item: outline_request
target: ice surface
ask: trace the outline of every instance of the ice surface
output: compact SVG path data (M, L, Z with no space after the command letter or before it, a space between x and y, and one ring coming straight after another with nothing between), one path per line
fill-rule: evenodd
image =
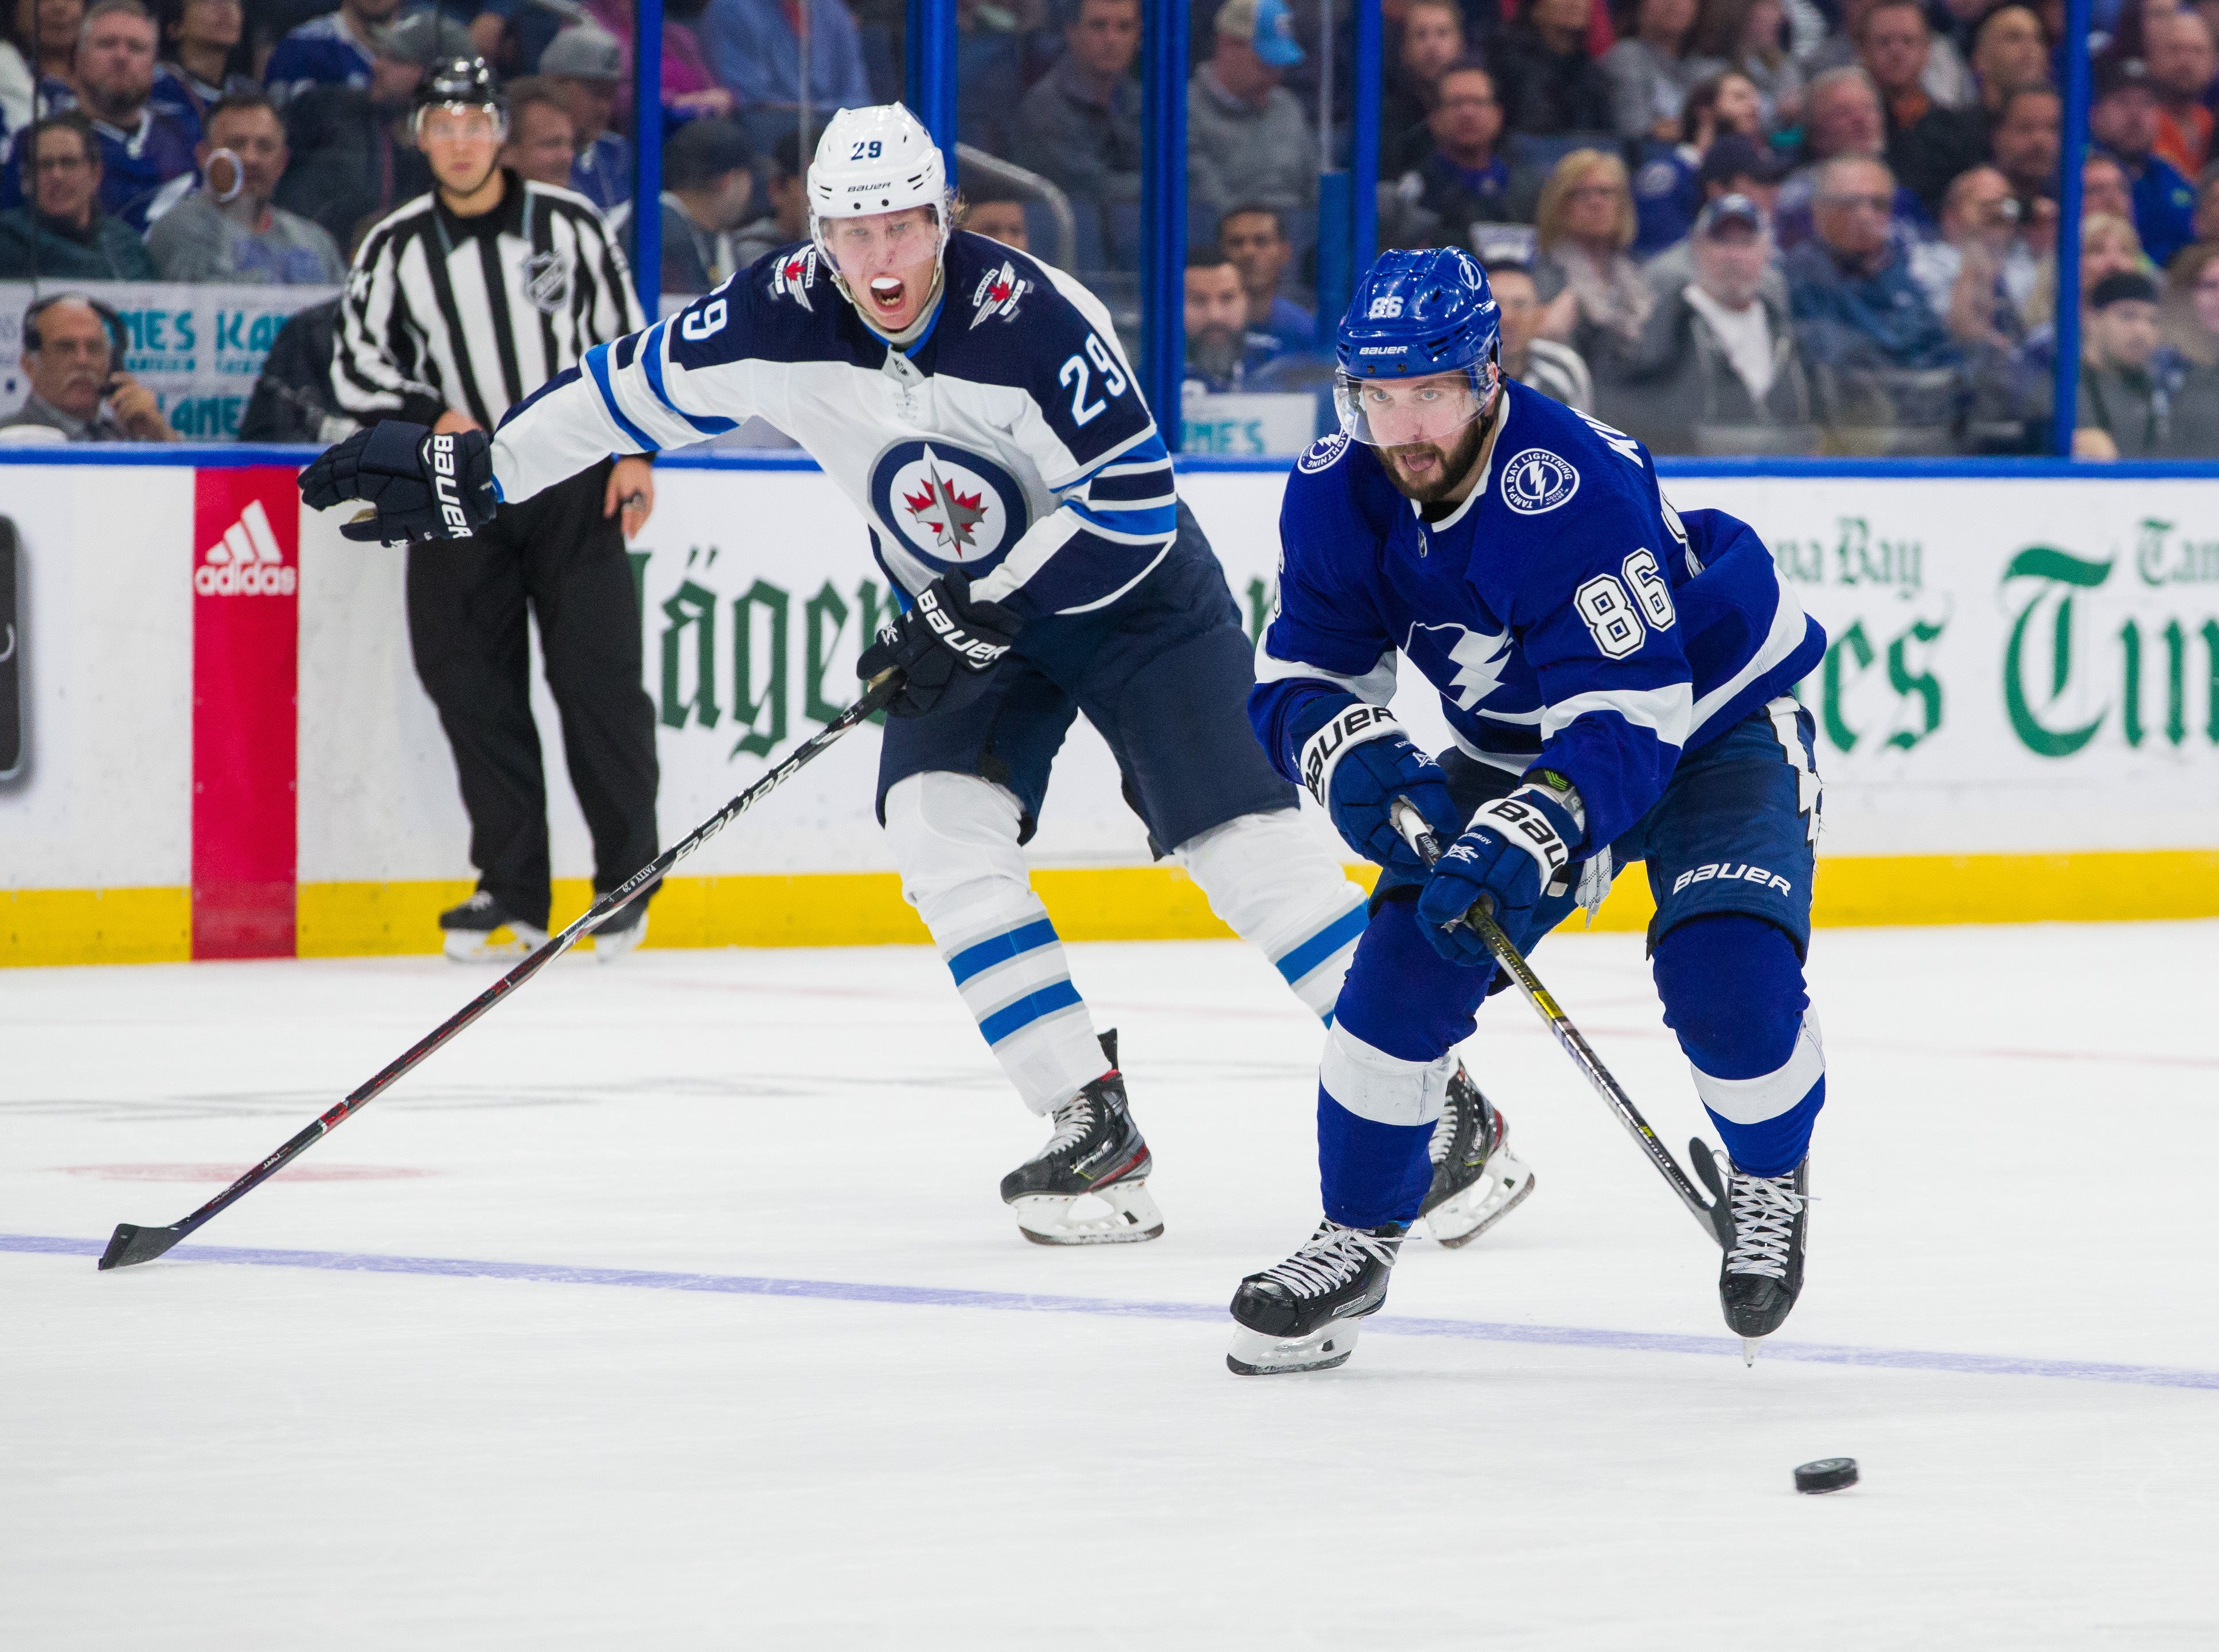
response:
M1339 1373L1244 1381L1226 1372L1224 1304L1240 1275L1284 1257L1315 1220L1312 1069L1321 1037L1259 960L1232 942L1072 947L1101 1025L1118 1026L1170 1232L1157 1244L1064 1252L1024 1244L996 1200L996 1183L1043 1134L1005 1091L935 958L922 949L643 953L612 969L566 961L200 1237L257 1261L171 1260L102 1276L91 1258L115 1221L173 1221L441 1019L485 978L432 960L10 972L0 984L0 1232L77 1242L79 1255L0 1247L0 1644L13 1649L848 1648L2209 1648L2219 1644L2219 1326L2215 1326L2218 924L1821 932L1812 962L1831 1068L1806 1296L1773 1351L1745 1372L1718 1317L1714 1251L1515 997L1494 1000L1466 1056L1539 1178L1532 1200L1470 1249L1406 1248L1389 1305ZM1566 935L1536 966L1675 1150L1701 1120L1632 936ZM364 1257L529 1264L491 1278L309 1265ZM1794 1464L1855 1455L1865 1483L1826 1499L1792 1492ZM1852 1363L1856 1349L1918 1356L1895 1366Z

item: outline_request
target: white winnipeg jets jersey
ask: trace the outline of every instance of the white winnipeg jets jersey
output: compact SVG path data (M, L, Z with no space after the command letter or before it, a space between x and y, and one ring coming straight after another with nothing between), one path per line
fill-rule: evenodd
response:
M947 247L943 290L930 323L908 346L888 345L838 293L813 245L774 252L668 320L596 350L502 421L494 447L494 471L505 500L525 498L611 454L687 445L761 416L802 444L872 524L874 549L889 577L913 595L944 573L965 573L976 596L1009 605L1025 618L1103 607L1131 588L1163 557L1177 531L1177 499L1168 453L1100 302L1072 278L984 238L958 232Z

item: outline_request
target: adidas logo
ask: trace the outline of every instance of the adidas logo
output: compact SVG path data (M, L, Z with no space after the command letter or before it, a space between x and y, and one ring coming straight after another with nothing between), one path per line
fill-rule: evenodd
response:
M297 568L283 565L283 556L261 501L252 500L220 541L208 548L194 574L194 590L202 594L294 594L297 587Z

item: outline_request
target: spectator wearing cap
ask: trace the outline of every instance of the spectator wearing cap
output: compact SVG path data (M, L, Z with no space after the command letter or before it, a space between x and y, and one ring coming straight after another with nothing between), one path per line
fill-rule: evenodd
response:
M1283 286L1294 258L1294 250L1280 214L1273 208L1246 203L1224 214L1218 223L1217 243L1240 271L1246 306L1246 325L1251 334L1270 338L1270 352L1275 356L1313 349L1316 343L1316 316L1284 295Z
M149 99L150 107L175 121L196 144L202 134L202 121L208 109L223 96L258 90L258 84L250 77L231 71L227 66L244 31L245 14L242 0L187 0L169 11L162 29L171 55L158 65Z
M271 198L289 160L283 124L271 101L258 90L224 97L209 109L196 154L202 185L182 199L153 225L146 245L165 280L188 283L336 285L345 278L346 266L331 234L312 221L274 205Z
M1878 0L1862 15L1858 34L1859 59L1881 96L1886 134L1884 156L1900 183L1911 190L1930 218L1937 214L1950 180L1988 158L1987 120L1980 109L1954 109L1937 103L1921 83L1934 39L1920 0Z
M663 292L693 296L705 293L736 272L730 234L748 216L753 203L753 149L743 129L730 119L706 118L688 121L666 143L663 159L665 187L660 198Z
M712 0L695 27L718 80L737 101L737 113L759 147L774 144L780 129L793 127L799 111L800 47L795 24L804 3L810 8L810 123L840 109L868 105L873 100L855 17L841 0Z
M283 105L291 160L273 197L276 205L318 223L339 245L351 241L355 227L366 218L378 219L432 186L432 171L409 131L409 101L425 71L454 45L460 31L436 9L426 9L378 32L371 80L365 88L335 83L312 84Z
M775 251L808 239L810 232L806 180L815 146L815 135L790 128L770 147L764 167L765 192L771 208L770 216L752 220L734 236L735 265L743 270Z
M157 271L143 242L126 224L99 208L103 161L87 116L74 110L34 123L17 147L32 186L27 204L0 214L0 277L75 280L153 280Z
M2054 240L2058 212L2057 197L2061 147L2062 98L2047 85L2018 89L2006 93L1998 107L1990 135L1992 163L2005 177L2019 205L2021 233L2029 238L2036 253L2046 252Z
M1777 152L1731 131L1713 140L1696 173L1697 191L1704 205L1732 194L1744 196L1758 205L1768 228L1787 165ZM1696 279L1691 225L1689 236L1659 252L1644 263L1642 270L1661 303ZM1768 300L1784 311L1788 300L1775 245L1762 276Z
M532 75L511 83L508 87L510 128L500 163L530 182L568 189L579 150L570 112L569 100L560 87L545 78Z
M1494 41L1486 56L1504 106L1504 124L1509 131L1530 135L1607 134L1613 129L1615 115L1611 83L1588 49L1591 0L1519 0L1519 19Z
M1080 0L1065 30L1065 50L1045 76L1026 93L1018 108L1013 134L1013 152L1078 202L1124 203L1138 202L1142 153L1141 89L1133 71L1141 40L1141 0Z
M1722 134L1761 141L1762 135L1762 98L1754 83L1738 71L1728 69L1709 76L1691 91L1682 105L1677 143L1671 152L1647 161L1634 176L1632 187L1638 223L1633 252L1644 258L1687 237L1704 201L1696 180L1704 157Z
M1245 202L1285 210L1307 208L1315 203L1317 178L1316 141L1294 96L1279 84L1284 70L1304 61L1284 0L1225 0L1215 13L1214 53L1191 78L1188 92L1188 173L1190 205L1214 216Z
M1622 378L1599 386L1601 415L1662 453L1807 451L1814 423L1811 385L1786 303L1766 283L1775 258L1762 210L1750 196L1728 194L1706 205L1690 235L1694 277L1660 301Z
M1784 42L1786 11L1780 0L1708 0L1700 9L1693 49L1746 78L1759 91L1762 131L1793 126L1800 119L1804 84L1802 70Z
M177 122L149 106L155 70L157 34L154 23L140 0L96 0L85 12L73 59L75 76L74 107L86 116L101 153L100 208L139 232L190 183L183 181L194 171L192 137ZM0 205L21 205L20 156L10 154L0 188ZM49 102L49 112L61 112L71 105L58 96ZM162 193L175 182L172 194Z
M2199 11L2185 9L2147 17L2148 64L2158 104L2154 152L2189 179L2199 177L2210 155L2215 119L2207 102L2219 72L2219 50L2215 50L2212 26Z
M1791 309L1803 348L1811 361L1831 365L1918 370L1955 365L1961 354L1918 282L1890 227L1895 183L1883 162L1860 156L1844 156L1824 163L1817 174L1813 239L1786 254Z
M1474 250L1472 230L1476 224L1531 222L1543 180L1532 166L1512 166L1497 147L1502 127L1502 112L1492 76L1478 60L1467 59L1441 75L1437 102L1426 121L1433 148L1401 177L1389 196L1387 239L1401 245L1451 245Z
M343 0L336 10L312 18L290 31L274 48L264 69L264 84L281 106L314 85L343 85L359 90L370 90L375 77L378 33L395 17L401 0Z
M23 407L0 419L0 428L23 430L38 427L57 432L65 442L175 442L183 438L165 419L155 394L120 370L115 358L121 327L114 314L82 295L65 294L32 306L23 319L21 363L29 385Z
M1499 260L1489 266L1489 281L1500 313L1500 361L1502 372L1508 378L1583 412L1594 411L1594 390L1588 364L1571 346L1541 336L1544 312L1532 269L1521 263Z
M563 97L570 115L578 152L569 185L606 214L630 199L633 155L630 141L609 129L618 86L623 78L623 51L616 38L593 23L582 23L563 28L540 56L538 78L549 81Z
M1678 140L1681 113L1688 94L1701 81L1725 66L1721 60L1696 54L1689 49L1696 19L1696 0L1636 0L1632 9L1632 32L1615 43L1601 58L1601 65L1612 88L1613 129L1621 139L1652 138L1667 143Z
M2195 191L2178 170L2154 152L2160 110L2156 90L2143 59L2116 57L2098 66L2097 98L2089 114L2090 133L2097 146L2120 166L2130 192L2135 222L2145 251L2160 267L2194 238Z
M1427 121L1438 100L1439 83L1445 71L1466 55L1463 13L1456 0L1408 0L1395 45L1395 59L1383 97L1379 124L1381 178L1395 178L1420 163L1433 145Z
M2188 377L2188 364L2161 339L2158 284L2139 270L2107 275L2089 295L2073 442L2075 457L2100 459L2210 456L2208 444L2200 455L2183 444L2189 432L2176 428L2177 413L2191 412L2197 433L2208 442L2213 426L2209 407L2178 408L2175 405ZM2209 390L2199 385L2198 403L2209 398Z
M1026 196L1009 183L982 177L979 182L963 186L959 227L1019 252L1030 252L1029 231L1024 210Z
M1945 319L1952 336L1968 346L2011 350L2023 342L2029 331L2028 311L2040 276L2040 260L2022 233L2021 209L2007 180L1997 168L1984 165L1969 169L1949 185L1940 213L1939 238L1911 249L1911 267L1933 309Z
M1812 202L1820 170L1832 159L1849 158L1881 158L1886 144L1886 126L1878 88L1863 67L1852 65L1815 76L1806 94L1805 138L1796 169L1782 183L1773 217L1774 236L1780 247L1791 251L1812 234ZM1898 182L1891 220L1900 239L1914 240L1927 220L1918 199Z

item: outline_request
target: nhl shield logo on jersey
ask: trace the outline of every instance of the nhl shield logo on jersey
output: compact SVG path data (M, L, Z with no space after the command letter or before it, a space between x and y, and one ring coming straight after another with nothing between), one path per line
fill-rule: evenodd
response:
M1013 317L1022 297L1034 283L1018 275L1012 262L1004 261L998 270L991 270L980 279L972 298L975 313L971 325L974 328L996 316L1007 320Z
M573 289L573 266L569 256L550 251L531 254L525 262L523 268L527 294L538 311L550 315L560 314L569 306Z
M1569 463L1553 452L1534 447L1520 452L1507 463L1502 472L1501 492L1506 503L1520 513L1534 514L1553 510L1573 498L1580 485L1579 473Z
M1318 474L1328 469L1339 459L1349 445L1349 438L1344 433L1337 432L1318 439L1299 456L1297 463L1299 470L1305 474Z
M872 470L871 492L875 516L911 552L940 572L960 570L974 579L997 566L1029 524L1029 512L1022 488L1010 473L988 456L950 444L911 440L896 444L880 457Z

